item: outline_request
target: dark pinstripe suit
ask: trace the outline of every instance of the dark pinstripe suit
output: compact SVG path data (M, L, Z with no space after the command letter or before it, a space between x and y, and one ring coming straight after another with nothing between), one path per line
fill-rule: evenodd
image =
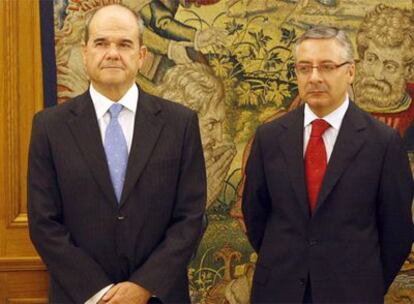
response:
M81 303L109 284L128 280L137 283L154 293L164 302L189 302L186 268L200 236L206 196L205 170L197 117L194 112L184 107L147 94L140 90L133 138L121 201L118 206L111 182L95 112L89 91L61 105L40 112L34 117L29 159L28 190L28 209L31 238L51 274L50 301L60 303Z

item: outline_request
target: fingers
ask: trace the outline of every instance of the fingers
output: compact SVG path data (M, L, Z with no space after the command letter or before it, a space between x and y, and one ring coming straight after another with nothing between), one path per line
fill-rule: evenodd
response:
M208 189L211 191L216 192L215 189L223 187L222 186L222 184L231 164L232 158L233 160L233 154L231 150L227 151L221 156L220 160L216 162L211 166L207 169L208 177L207 179L208 183Z
M196 40L196 49L199 48L204 48L206 47L215 45L216 46L225 46L227 45L226 32L224 29L216 28L212 27L201 31Z
M151 293L147 290L140 286L131 282L121 282L116 285L117 289L112 297L107 304L146 304L148 300L151 296Z
M180 41L176 43L179 45L185 47L191 47L195 44L193 42L189 41Z
M233 155L231 151L226 151L222 156L217 164L220 164L215 172L214 171L213 178L223 177L223 175L226 175L231 163L232 158L233 160Z
M190 63L193 61L187 56L186 46L191 46L194 44L191 42L184 42L186 41L180 42L172 41L169 43L168 52L168 58L172 60L177 64L185 64Z
M120 289L120 285L118 284L114 286L103 296L102 300L106 302L110 300L111 300L118 291Z
M228 165L231 161L235 154L234 149L229 149L228 147L225 149L217 148L217 152L215 149L211 157L212 161L208 162L210 166L205 165L210 169L210 168L214 171L216 171L215 167L222 167Z
M220 44L224 46L227 46L228 41L227 37L226 30L217 28L213 28L215 29L215 35L216 39L219 43Z
M213 156L216 160L221 157L221 155L225 153L225 152L229 152L233 153L235 152L235 148L233 144L224 144L218 147L215 147L213 150Z

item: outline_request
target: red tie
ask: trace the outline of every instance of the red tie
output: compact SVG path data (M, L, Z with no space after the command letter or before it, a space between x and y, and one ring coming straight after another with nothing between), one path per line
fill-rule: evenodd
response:
M327 156L325 147L322 135L330 126L325 120L321 119L317 119L312 122L312 129L309 141L307 147L305 155L305 165L306 181L308 193L309 203L311 212L313 212L316 206L318 196L324 175L325 175L327 164Z

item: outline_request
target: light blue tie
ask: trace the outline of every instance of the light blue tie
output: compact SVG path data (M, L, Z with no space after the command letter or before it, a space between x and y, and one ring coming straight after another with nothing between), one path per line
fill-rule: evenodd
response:
M121 197L128 160L128 152L127 143L117 117L123 108L122 104L114 104L110 107L109 111L111 118L110 122L106 129L104 146L109 169L112 182L117 199L119 204Z

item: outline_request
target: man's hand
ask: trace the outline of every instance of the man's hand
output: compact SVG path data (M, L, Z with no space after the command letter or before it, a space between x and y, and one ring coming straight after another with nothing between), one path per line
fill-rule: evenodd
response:
M207 208L209 208L219 195L223 188L224 184L225 177L226 177L232 161L236 153L235 147L231 144L227 144L213 149L210 154L206 150L205 156L207 175L207 183L208 187L207 192Z
M152 294L147 290L140 286L134 283L130 282L122 282L113 286L104 296L98 304L146 304L150 298Z
M224 29L216 28L211 27L204 30L201 30L197 31L195 38L194 45L195 49L198 51L203 48L210 46L225 46L227 43L227 39L226 32Z
M187 54L186 47L192 47L193 43L192 42L182 41L177 42L177 41L172 40L169 42L168 51L168 58L172 60L177 64L184 64L191 63L192 61L188 56Z

